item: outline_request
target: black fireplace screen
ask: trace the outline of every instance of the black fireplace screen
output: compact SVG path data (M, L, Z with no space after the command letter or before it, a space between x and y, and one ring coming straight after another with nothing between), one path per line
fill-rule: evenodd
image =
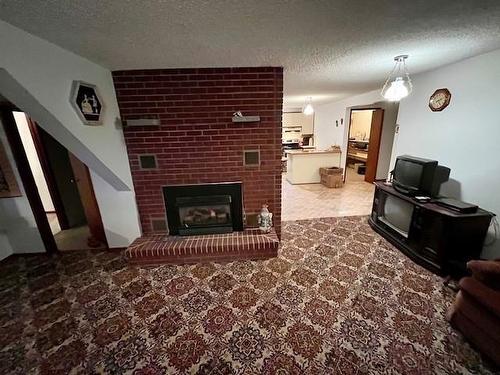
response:
M198 234L197 232L207 232L213 231L219 233L232 231L231 208L231 196L227 195L221 196L214 196L190 197L178 197L176 201L178 208L180 221L179 234Z
M169 233L174 235L178 234L185 235L224 233L235 231L243 230L242 197L241 183L222 183L218 184L186 185L164 186L163 191L165 200Z

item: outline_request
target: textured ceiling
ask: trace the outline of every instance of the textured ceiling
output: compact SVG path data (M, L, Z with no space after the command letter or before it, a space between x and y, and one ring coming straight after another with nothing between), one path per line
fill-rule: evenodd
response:
M392 67L393 56L404 53L411 55L408 63L411 73L424 71L500 47L500 0L441 0L437 1L365 0L277 0L273 1L255 0L236 1L232 0L199 1L189 0L153 0L145 1L123 0L92 0L78 1L56 0L0 0L0 18L33 34L50 41L113 70L144 68L237 66L254 66L271 65L285 67L285 106L302 105L305 96L312 96L315 103L341 98L379 88Z

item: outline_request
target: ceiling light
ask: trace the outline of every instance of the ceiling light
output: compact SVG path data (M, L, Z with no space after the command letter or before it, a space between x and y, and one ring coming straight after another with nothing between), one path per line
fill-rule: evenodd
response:
M412 83L405 62L409 55L401 55L394 58L395 64L384 85L381 92L382 96L389 101L399 101L410 94L412 90Z
M303 114L307 115L311 115L314 113L314 109L312 105L312 97L308 97L306 100L306 104L303 109Z

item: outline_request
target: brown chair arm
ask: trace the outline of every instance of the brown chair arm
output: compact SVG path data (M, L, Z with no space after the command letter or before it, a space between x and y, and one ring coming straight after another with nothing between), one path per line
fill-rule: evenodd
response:
M475 300L485 308L495 315L500 318L500 291L496 291L492 289L487 287L476 279L469 277L465 277L460 280L459 285L463 293L465 293Z
M500 290L500 261L496 260L472 260L467 263L467 268L472 272L472 277L489 287L496 290Z

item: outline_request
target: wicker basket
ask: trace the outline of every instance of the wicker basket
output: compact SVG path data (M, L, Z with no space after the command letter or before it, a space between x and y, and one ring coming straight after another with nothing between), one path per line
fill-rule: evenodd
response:
M336 167L332 167L330 168L320 168L319 172L321 179L321 184L327 187L332 188L341 188L343 185L343 173L342 175L343 169Z

